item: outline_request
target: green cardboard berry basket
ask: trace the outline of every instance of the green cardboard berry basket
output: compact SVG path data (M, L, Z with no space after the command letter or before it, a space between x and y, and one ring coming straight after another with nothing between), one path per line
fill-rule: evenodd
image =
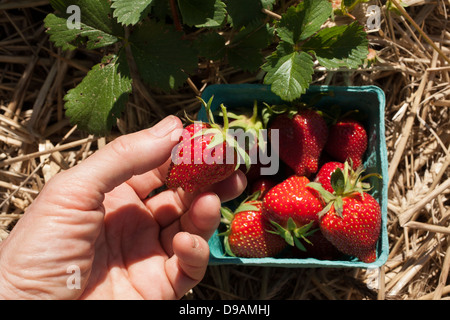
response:
M377 260L372 263L364 263L353 257L345 257L340 260L320 260L312 258L299 259L295 258L247 258L233 257L225 255L222 240L217 231L209 241L210 251L209 265L246 265L307 268L330 267L374 268L379 267L386 262L389 250L387 228L387 202L388 168L384 119L385 97L384 92L376 86L311 86L301 98L302 102L314 104L320 109L338 105L344 111L355 109L359 109L367 116L364 123L368 132L368 146L364 163L367 173L376 172L382 175L383 179L375 179L371 181L373 188L370 193L379 201L382 212L382 224L380 237L377 246ZM252 108L255 100L261 103L265 102L270 105L285 103L271 91L269 86L256 84L228 84L224 85L212 85L206 88L202 95L202 99L207 102L213 96L211 108L213 112L219 109L222 103L229 109L240 110ZM204 107L198 113L198 120L207 121Z

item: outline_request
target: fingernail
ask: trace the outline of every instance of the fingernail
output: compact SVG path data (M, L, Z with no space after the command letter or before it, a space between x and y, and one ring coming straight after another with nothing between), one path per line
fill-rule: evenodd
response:
M177 126L177 120L175 116L170 115L162 120L150 129L152 134L157 137L161 138L166 136L174 130Z
M189 234L191 238L192 242L192 248L197 248L199 244L198 240L197 239L197 238L190 234Z

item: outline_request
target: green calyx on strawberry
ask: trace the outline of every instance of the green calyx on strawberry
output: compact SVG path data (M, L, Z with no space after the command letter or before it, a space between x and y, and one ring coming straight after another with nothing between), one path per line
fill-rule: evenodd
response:
M166 184L168 188L176 188L180 187L188 192L193 192L207 186L224 180L232 174L239 168L241 163L249 164L248 154L245 151L229 133L229 125L226 108L222 103L221 108L223 116L223 125L219 125L214 121L214 117L211 108L212 98L206 103L202 101L205 107L208 118L208 122L195 122L186 127L179 142L172 152L172 160L166 180Z
M381 179L380 175L375 173L362 176L363 171L362 166L355 170L352 169L352 164L345 162L344 170L338 168L331 174L331 182L334 192L332 193L324 189L320 183L314 182L307 185L317 190L320 194L325 203L325 208L318 213L320 229L325 237L339 250L343 253L349 255L354 256L366 263L370 263L376 261L376 245L379 237L381 225L381 210L377 200L367 192L371 186L365 181L368 177L375 176Z
M257 131L264 128L264 125L260 116L257 101L255 101L253 107L253 111L251 116L244 114L237 115L228 111L228 118L233 119L229 124L229 128L240 128L244 130L244 131L253 130Z
M259 107L257 101L255 101L253 107L252 114L235 114L228 111L228 117L231 121L229 123L229 128L233 130L239 145L244 149L248 155L251 166L244 168L242 164L240 169L250 176L258 175L260 164L258 156L266 152L267 152L267 140L265 136L261 135L261 130L266 128L262 121Z
M330 192L334 192L333 188L331 184L331 176L336 169L339 168L344 171L344 163L335 161L328 161L323 164L320 168L313 182L317 182L321 184L324 189Z
M371 188L370 184L363 181L373 176L383 179L380 174L374 173L362 176L364 169L361 165L355 170L352 169L353 165L351 161L345 161L343 171L338 165L330 177L330 182L333 192L326 190L320 183L314 182L309 183L308 186L318 191L327 205L318 213L319 218L329 211L331 206L333 206L339 216L342 217L342 198L348 197L358 193L363 197Z
M312 227L316 224L312 221L305 225L299 226L294 222L293 218L289 218L287 222L285 227L282 226L274 221L269 221L274 225L277 230L269 230L268 232L275 234L279 236L285 240L285 242L291 246L295 246L300 250L306 252L307 250L306 248L300 240L302 240L311 245L313 244L307 238L319 230L317 228L313 229Z
M317 213L323 209L323 204L316 190L307 186L310 180L303 176L293 175L275 186L264 196L262 208L263 215L276 227L275 231L291 246L296 246L301 250L306 250L300 240L306 240L318 226L318 217Z
M287 246L286 242L276 234L270 232L273 227L271 225L262 214L261 209L262 202L257 200L260 194L256 193L246 199L238 206L234 212L228 208L222 207L221 212L223 218L222 221L227 226L227 230L218 235L224 237L224 245L225 251L228 255L236 257L252 258L275 257Z

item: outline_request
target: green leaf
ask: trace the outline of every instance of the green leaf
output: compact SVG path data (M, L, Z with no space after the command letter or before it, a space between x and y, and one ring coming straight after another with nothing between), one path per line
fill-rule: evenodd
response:
M230 256L235 257L235 255L232 251L230 246L228 237L225 237L224 240L224 245L225 253L229 255Z
M331 16L332 10L331 2L327 0L305 0L298 5L289 7L287 11L283 15L277 27L277 33L281 40L289 43L293 45L297 44L298 42L306 39L316 33L327 19Z
M183 85L187 78L188 74L196 70L198 61L197 55L190 42L182 39L182 33L178 32L171 26L163 23L151 21L147 21L141 25L134 31L130 37L131 48L133 56L139 68L139 72L144 82L153 87L168 91L175 89Z
M313 67L314 65L312 57L308 53L295 51L280 57L276 56L271 58L263 67L263 68L267 73L264 79L264 83L270 85L272 91L286 101L292 101L300 97L305 92L312 80L312 75L314 71Z
M339 168L338 168L331 174L330 178L330 182L332 187L336 194L341 195L344 191L346 187L346 182L343 171Z
M327 203L334 200L335 199L334 195L330 192L324 189L321 183L315 182L311 182L307 184L307 187L310 187L314 189L319 192L319 193L326 203Z
M222 1L218 0L178 0L178 4L184 23L189 26L204 27L218 27L222 25L226 17L227 12L226 9L226 5Z
M118 22L124 25L134 25L136 24L145 18L151 9L152 5L154 4L154 0L112 0L112 5L110 6L114 9L114 16Z
M357 22L351 23L353 24L332 27L323 29L302 45L302 50L314 52L320 64L327 68L336 68L340 67L357 68L363 63L368 53L368 41L366 32L364 31L364 27Z
M56 14L48 14L44 21L47 31L50 35L50 40L54 42L56 46L60 47L64 50L72 50L83 45L88 49L95 49L116 43L123 35L123 30L112 17L112 10L108 1L103 0L82 0L78 1L72 0L53 0L51 3L54 9L59 12ZM80 28L68 28L68 19L71 20L71 13L67 13L67 8L74 4L80 11Z
M294 237L294 243L297 248L302 251L305 252L307 251L305 247L301 242L299 239Z
M236 209L235 214L240 212L247 211L258 211L258 207L254 205L247 203L243 203L245 204L242 204Z
M334 205L335 201L334 200L330 202L321 210L321 211L317 213L318 217L320 218L324 215L328 213L333 205Z
M197 38L195 42L195 46L200 56L204 57L211 60L218 60L224 57L226 52L225 44L226 42L225 38L221 35L215 32L210 33L206 33L201 35Z
M154 0L152 4L152 8L151 13L152 18L163 21L168 17L172 17L172 14L170 5L170 1L164 0Z
M226 207L221 207L220 210L221 215L228 225L229 224L232 222L232 221L234 217L234 214L231 209L230 209Z
M246 27L241 28L239 32L234 36L227 48L228 59L231 66L242 69L245 71L256 71L260 68L264 61L264 58L261 52L261 50L267 47L272 42L273 34L273 29L267 24L261 24L252 24Z
M342 197L336 197L336 199L333 204L335 211L338 216L342 218L343 208L343 201Z
M119 117L124 109L129 95L132 89L128 67L126 63L124 54L117 56L116 55L105 57L102 63L95 65L78 86L70 90L65 97L65 102L66 114L70 119L71 123L77 124L79 129L86 131L92 134L101 135L108 133Z
M261 0L262 7L265 9L272 10L273 6L276 2L276 0Z
M260 21L266 18L266 15L262 12L262 8L271 9L275 0L226 0L227 10L232 20L233 27L238 28L245 26L256 21Z

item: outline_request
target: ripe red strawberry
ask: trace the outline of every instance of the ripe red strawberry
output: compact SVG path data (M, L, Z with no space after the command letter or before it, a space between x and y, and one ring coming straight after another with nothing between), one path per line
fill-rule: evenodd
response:
M327 191L317 183L312 183L308 185L319 191L327 205L319 214L319 221L320 229L326 238L343 253L349 255L354 256L366 263L370 263L376 261L376 246L380 234L381 222L381 209L376 199L366 192L367 188L367 184L360 184L361 168L355 171L351 170L347 162L344 171L349 170L345 173L339 169L334 172L331 177L331 183L334 190L333 194Z
M323 204L321 201L317 191L307 186L311 182L307 177L294 175L281 182L271 189L266 195L263 200L263 213L267 218L280 224L285 225L290 217L299 225L305 225L312 221L318 222L317 213L323 209Z
M294 170L297 175L302 176L309 176L318 171L318 163L320 155L325 145L328 135L328 127L324 119L315 111L311 109L302 109L293 114L290 112L276 116L270 126L270 137L272 143L279 143L279 158ZM278 130L279 134L279 141L274 141L274 130Z
M344 163L333 161L329 162L328 162L321 166L314 180L314 181L319 183L322 184L323 188L328 191L332 193L334 191L331 185L331 176L334 171L338 168L339 168L344 171Z
M342 201L342 217L340 217L335 208L331 207L329 211L320 220L320 227L326 238L338 248L342 252L349 255L355 256L364 262L370 263L376 261L376 245L379 237L381 224L380 206L376 200L369 194L354 193L353 195L344 197Z
M344 162L350 160L353 162L353 168L356 169L362 164L363 157L368 145L368 139L366 130L359 121L351 119L344 119L338 121L330 127L329 136L324 148L327 153L339 162Z
M221 235L225 236L224 240L225 250L229 255L248 258L276 257L287 245L283 238L276 234L269 232L273 227L263 216L261 212L261 206L262 202L258 200L246 200L232 213L228 208L222 208L222 214L230 223L227 231Z
M307 186L311 181L304 176L298 176L294 175L273 187L264 197L262 209L263 215L275 225L280 233L290 245L297 245L300 249L304 249L298 239L307 240L308 232L318 227L318 214L323 208L323 204L316 190Z
M166 184L168 188L176 188L180 187L188 192L192 192L201 188L221 181L230 176L233 172L239 168L239 160L243 150L236 143L235 139L227 135L228 126L226 115L226 109L222 105L222 109L224 116L224 127L215 124L210 109L211 99L206 106L207 111L211 123L194 123L186 127L179 142L172 152L172 160L166 180Z

